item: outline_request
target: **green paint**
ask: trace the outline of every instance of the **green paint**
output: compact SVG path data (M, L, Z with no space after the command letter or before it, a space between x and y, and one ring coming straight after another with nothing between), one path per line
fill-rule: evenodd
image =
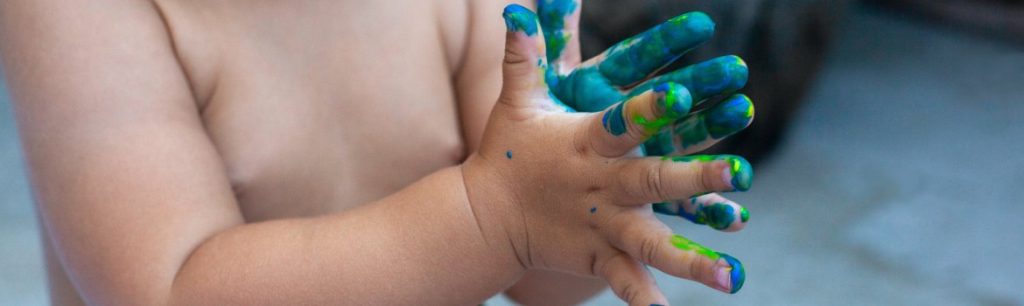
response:
M714 261L720 259L721 257L720 253L714 251L692 241L680 235L673 235L670 240L671 244L677 248L686 251L692 251L709 259Z
M741 207L741 222L746 223L749 219L749 213L745 207Z
M682 116L689 112L690 107L692 103L688 90L684 87L675 83L665 83L654 88L654 93L656 101L655 106L660 114L654 118L646 118L639 114L634 114L633 121L644 129L647 135L653 135Z
M697 213L697 219L699 224L706 224L711 227L718 230L723 230L729 228L735 220L735 211L733 206L726 203L714 203L710 205L700 205L696 211Z
M544 35L547 48L547 58L551 61L555 61L560 57L562 52L570 39L572 38L570 33L565 30L566 22L566 18L573 14L579 6L576 0L541 0L537 1L538 14Z

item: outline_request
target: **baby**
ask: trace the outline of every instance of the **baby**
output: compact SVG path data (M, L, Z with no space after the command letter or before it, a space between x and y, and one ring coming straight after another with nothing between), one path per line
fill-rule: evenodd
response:
M45 235L54 304L360 304L381 303L443 305L477 303L501 291L523 304L563 304L579 302L608 286L631 305L667 304L644 265L730 293L740 290L745 276L739 261L674 234L653 216L654 211L678 215L726 232L742 229L748 218L745 209L713 192L747 190L751 181L751 166L740 157L691 155L746 127L754 117L751 102L744 95L730 95L746 83L746 66L736 57L723 57L659 76L655 72L711 37L714 25L704 13L682 14L581 64L578 39L579 0L543 0L531 9L499 1L272 1L15 0L0 2L0 44ZM709 107L700 103L723 96L725 102Z

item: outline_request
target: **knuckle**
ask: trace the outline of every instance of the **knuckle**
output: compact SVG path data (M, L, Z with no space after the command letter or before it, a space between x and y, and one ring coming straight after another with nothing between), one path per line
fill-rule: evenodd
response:
M712 176L714 171L710 170L710 163L700 163L691 168L691 173L687 176L686 183L687 191L688 195L693 195L702 193L713 190L714 179Z
M646 171L646 175L643 176L644 182L645 198L652 199L665 199L666 194L663 182L664 170L666 167L666 163L662 162L649 166Z
M664 244L649 236L641 240L640 245L640 260L647 264L653 264L657 259L663 245Z
M620 298L631 303L635 301L639 296L639 290L638 285L631 282L628 282L620 287L619 294Z

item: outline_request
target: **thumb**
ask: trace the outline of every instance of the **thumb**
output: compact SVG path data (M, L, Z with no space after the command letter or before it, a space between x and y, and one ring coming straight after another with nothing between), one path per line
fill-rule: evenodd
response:
M547 64L545 53L545 45L536 14L523 6L516 4L509 4L504 10L503 15L507 29L505 53L503 64L503 84L500 102L516 106L530 106L543 99L548 99L548 90L543 77Z

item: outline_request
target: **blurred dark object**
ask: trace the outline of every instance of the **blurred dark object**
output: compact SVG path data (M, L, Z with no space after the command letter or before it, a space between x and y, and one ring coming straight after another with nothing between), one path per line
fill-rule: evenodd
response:
M709 152L739 154L754 162L762 159L777 146L791 118L798 109L822 62L836 23L847 9L849 1L839 0L714 0L634 1L585 0L581 22L581 40L584 59L596 55L611 45L682 13L699 10L709 14L717 24L715 38L707 44L684 56L680 62L668 68L674 69L719 56L734 54L741 56L750 68L750 79L744 91L754 101L756 114L753 126L713 147Z
M871 0L867 3L906 11L945 24L959 27L993 37L1011 41L1015 43L1024 43L1024 0Z

